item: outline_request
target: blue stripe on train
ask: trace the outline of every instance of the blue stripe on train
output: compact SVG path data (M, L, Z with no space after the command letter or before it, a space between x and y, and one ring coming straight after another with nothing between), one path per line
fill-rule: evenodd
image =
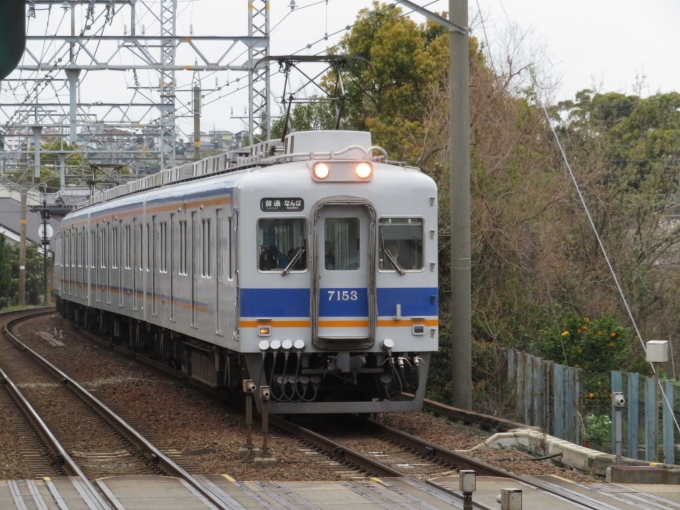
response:
M438 315L438 288L377 288L378 306L378 316L392 316L396 315L396 305L401 303L401 314L405 317L425 317Z
M263 318L286 317L310 317L310 291L308 288L298 289L250 289L244 288L240 290L240 313L241 317L258 317Z
M240 313L242 317L261 317L265 318L286 317L310 317L310 292L309 288L297 289L251 289L245 288L240 290ZM377 288L378 316L396 316L396 305L401 304L402 316L436 316L438 312L438 288ZM365 317L369 314L366 288L357 288L334 289L322 288L320 298L320 317ZM352 300L352 292L356 292L356 299Z

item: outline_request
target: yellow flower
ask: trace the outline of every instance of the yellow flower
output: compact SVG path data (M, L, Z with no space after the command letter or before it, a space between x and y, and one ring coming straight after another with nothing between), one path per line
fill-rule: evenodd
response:
M561 336L564 337L568 335L569 335L569 331L563 331L565 332L561 333Z
M596 334L596 336L602 336L602 332L600 331L599 330Z

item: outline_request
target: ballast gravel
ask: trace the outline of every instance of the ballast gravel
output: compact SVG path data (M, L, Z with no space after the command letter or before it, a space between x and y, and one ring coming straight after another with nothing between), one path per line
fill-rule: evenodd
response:
M229 411L223 402L196 389L182 385L175 379L99 346L72 329L71 323L54 314L20 324L14 331L25 342L117 410L124 410L125 417L160 440L164 447L183 453L193 472L229 475L240 480L269 479L283 481L293 480L308 481L337 479L341 476L352 476L322 455L314 454L312 449L289 437L271 433L269 443L270 452L278 461L276 465L263 471L238 460L237 451L245 442L245 418L237 411ZM426 413L382 414L376 417L377 421L453 450L468 450L488 438L490 433L473 426L466 426ZM579 482L593 482L592 478L555 466L549 461L534 462L523 460L530 456L517 450L484 449L465 453L474 457L518 474L537 475L553 474ZM259 420L255 419L253 441L257 447L262 443ZM39 332L48 332L65 345L56 346L46 340Z

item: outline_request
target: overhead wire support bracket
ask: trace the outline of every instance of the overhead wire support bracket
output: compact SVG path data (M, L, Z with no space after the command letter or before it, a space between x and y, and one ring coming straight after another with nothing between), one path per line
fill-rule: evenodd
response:
M417 12L430 19L442 25L450 30L466 35L469 33L469 29L461 26L428 10L408 0L395 0L399 3L402 4L416 12Z
M341 119L344 103L346 99L343 82L341 76L340 67L345 65L349 61L363 62L373 69L370 61L363 57L356 55L324 55L314 56L285 55L281 56L267 56L260 59L254 64L253 69L255 70L271 62L277 62L284 71L285 77L282 104L286 109L281 140L283 141L288 133L290 116L293 102L298 102L294 95L311 82L328 96L325 100L338 102L336 109L336 117L335 128L340 129L342 125ZM337 73L336 92L339 86L341 92L338 97L331 97L330 92L314 81L330 67L335 67ZM297 69L308 81L295 92L291 92L286 100L290 72L293 68ZM312 79L298 67L298 63L326 63L330 65Z

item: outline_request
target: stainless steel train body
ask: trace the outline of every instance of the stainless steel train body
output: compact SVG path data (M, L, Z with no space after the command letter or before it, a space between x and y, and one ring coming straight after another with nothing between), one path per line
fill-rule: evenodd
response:
M438 349L437 232L437 190L434 181L416 169L387 163L385 155L376 157L368 132L324 131L289 134L284 143L269 142L152 176L91 199L89 204L66 216L56 236L55 286L60 313L88 328L104 330L112 340L149 353L210 385L238 388L246 377L272 388L271 413L360 413L420 410L422 404L431 353Z

